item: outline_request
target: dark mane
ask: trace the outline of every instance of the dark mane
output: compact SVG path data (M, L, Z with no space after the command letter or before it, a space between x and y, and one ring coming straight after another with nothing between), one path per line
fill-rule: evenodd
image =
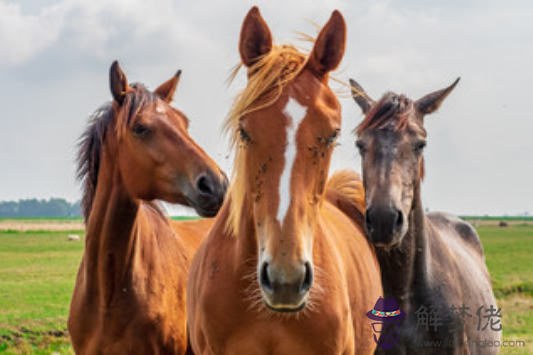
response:
M157 96L149 91L141 84L133 84L130 91L126 94L123 104L117 111L118 106L111 101L103 105L90 117L88 125L84 132L79 139L77 161L77 178L82 184L82 200L81 207L84 218L87 223L92 206L97 186L101 155L106 136L113 123L115 124L115 131L120 139L121 133L130 126L132 119L148 104L152 103L157 100Z
M409 116L414 108L414 104L410 99L403 95L400 95L390 92L384 95L371 109L361 123L356 129L356 133L359 134L368 129L382 129L394 123L395 125L394 130L404 130L408 127Z

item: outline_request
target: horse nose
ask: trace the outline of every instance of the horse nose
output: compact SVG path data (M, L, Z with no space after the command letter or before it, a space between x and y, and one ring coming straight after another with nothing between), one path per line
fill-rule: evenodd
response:
M290 278L286 276L287 272L283 270L276 273L268 262L263 262L261 269L259 280L261 286L264 291L269 294L274 294L278 291L284 291L291 290L299 294L305 294L309 291L313 284L313 270L309 262L304 263L301 268L301 272L293 273L295 277Z
M313 268L309 262L303 263L292 271L281 268L277 270L269 263L264 261L260 269L259 281L262 291L267 295L267 303L270 308L280 311L299 311L305 304L303 300L310 290L313 284L314 277L313 272Z
M372 207L367 208L365 219L366 229L368 234L374 243L380 243L389 244L397 233L403 229L404 221L403 212L397 208L389 206L380 206Z
M209 173L203 173L198 176L194 184L194 187L196 191L198 206L207 211L203 213L207 218L216 215L224 200L228 184L227 178L225 174L221 174L221 178L219 178L213 174Z
M215 186L216 182L215 182L213 177L204 173L197 178L196 183L196 189L199 194L204 196L209 197L213 196L215 192Z

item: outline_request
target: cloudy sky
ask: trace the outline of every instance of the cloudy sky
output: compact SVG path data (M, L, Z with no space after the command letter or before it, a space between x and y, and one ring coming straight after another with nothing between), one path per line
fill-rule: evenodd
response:
M471 0L467 1L403 0L376 1L360 0L297 1L293 0L246 1L40 0L0 0L0 102L2 106L0 150L0 200L60 197L73 201L79 198L79 187L75 179L76 142L90 114L110 97L107 72L112 61L118 58L130 81L139 81L154 89L179 69L184 71L174 104L191 118L191 134L226 171L231 169L226 142L220 128L234 96L245 83L244 74L228 88L226 81L231 68L238 62L238 35L243 18L252 5L258 4L278 43L295 43L297 31L315 34L309 19L323 26L333 9L339 9L345 16L349 29L347 52L337 78L345 80L352 76L376 99L389 90L417 98L448 85L459 75L463 80L437 114L427 118L428 144L426 154L427 176L422 190L426 207L463 214L515 214L533 210L533 113L531 109L533 74L533 2L526 0ZM332 168L351 167L360 170L360 159L355 151L351 131L363 117L351 98L340 97L343 108L343 134Z

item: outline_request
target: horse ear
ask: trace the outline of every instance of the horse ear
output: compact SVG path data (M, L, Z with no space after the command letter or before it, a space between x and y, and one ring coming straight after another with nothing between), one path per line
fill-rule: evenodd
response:
M353 79L349 79L351 90L352 96L357 104L359 105L362 110L364 114L367 114L371 107L375 102L372 98L370 98L363 88Z
M460 78L457 78L452 85L444 89L434 92L423 97L415 102L415 104L419 111L424 114L429 114L435 112L440 106L444 100L453 90L460 80Z
M342 15L339 11L335 10L332 14L329 20L319 34L315 43L307 64L310 69L320 76L323 76L332 70L336 69L340 63L344 55L346 39L346 24Z
M118 62L116 59L112 64L110 70L110 87L112 95L114 99L118 104L122 105L128 86L127 78L120 67Z
M272 38L271 33L266 23L262 17L258 8L255 5L248 13L242 25L240 36L239 49L242 61L248 68L255 63L260 57L270 52L272 48Z
M172 101L174 95L181 76L181 70L177 70L179 71L170 79L158 87L158 88L153 92L166 102L169 103Z

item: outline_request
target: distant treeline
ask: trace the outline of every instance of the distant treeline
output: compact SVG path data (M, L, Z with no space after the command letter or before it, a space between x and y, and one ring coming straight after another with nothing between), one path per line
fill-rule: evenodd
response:
M10 201L0 202L0 217L76 217L80 216L80 202L70 203L64 199L58 198L52 198L47 200L43 199L25 199L17 201Z
M488 215L480 216L461 216L461 219L462 218L469 221L473 221L477 220L482 221L533 221L533 216L531 216L527 213L523 213L522 215L512 216L486 216Z

